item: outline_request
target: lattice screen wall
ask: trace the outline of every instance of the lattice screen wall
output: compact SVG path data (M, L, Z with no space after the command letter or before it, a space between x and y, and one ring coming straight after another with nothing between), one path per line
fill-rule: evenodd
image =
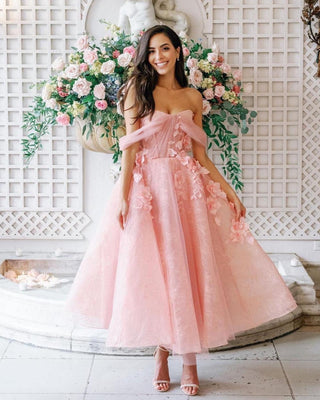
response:
M2 0L0 9L1 17L1 55L0 66L2 75L0 93L1 108L0 113L0 237L5 238L81 238L81 231L90 219L82 212L82 150L75 141L71 130L55 126L51 136L46 138L43 143L43 150L36 155L28 169L24 169L20 143L23 133L20 127L22 122L22 111L27 109L33 97L36 93L36 89L30 89L30 84L45 79L49 76L51 63L58 56L66 57L78 34L77 23L79 16L79 0Z
M243 72L243 81L253 83L253 93L246 98L248 105L258 110L258 117L254 127L241 142L241 158L245 188L242 198L249 209L248 218L255 236L261 239L303 239L318 238L320 233L319 208L319 152L317 144L319 142L318 105L315 72L315 50L304 37L300 17L302 2L298 0L241 0L213 0L213 39L220 44L229 63L234 66L240 65ZM305 65L302 57L305 39Z
M299 0L202 0L207 15L211 15L211 4L213 11L213 35L230 63L243 69L244 81L253 82L253 94L247 97L248 105L260 113L254 128L241 142L241 155L245 184L244 200L249 210L248 217L255 236L260 239L311 239L319 236L320 225L319 214L319 110L319 95L315 78L314 49L307 40L305 46L304 67L302 63L303 33L299 16L302 4ZM59 55L67 54L78 32L77 23L88 4L89 0L0 0L1 38L1 53L0 66L3 79L0 83L0 238L81 238L81 231L88 221L88 217L82 212L82 153L72 137L72 131L57 128L44 143L44 148L37 156L29 170L23 170L20 149L22 110L26 109L35 91L29 89L29 83L48 77L50 63Z

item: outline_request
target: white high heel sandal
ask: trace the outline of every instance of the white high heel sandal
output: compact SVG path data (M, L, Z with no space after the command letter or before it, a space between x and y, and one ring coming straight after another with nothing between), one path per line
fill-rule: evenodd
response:
M153 380L153 385L155 389L159 391L164 392L168 391L170 388L170 380ZM168 353L170 353L169 351L160 345L158 345L155 350L153 354L154 358L158 350L160 350L164 351ZM156 386L161 383L166 383L168 384L168 388L167 389L163 389Z

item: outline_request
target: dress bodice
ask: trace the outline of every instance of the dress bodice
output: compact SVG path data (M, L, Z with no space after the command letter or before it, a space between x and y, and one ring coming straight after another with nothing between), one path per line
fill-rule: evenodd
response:
M170 114L156 110L152 117L144 117L141 121L141 128L132 133L120 138L120 149L124 150L132 144L141 140L141 148L144 148L150 158L165 157L172 157L182 151L187 152L191 150L191 138L206 146L206 135L204 131L193 122L193 112L188 109L174 114Z

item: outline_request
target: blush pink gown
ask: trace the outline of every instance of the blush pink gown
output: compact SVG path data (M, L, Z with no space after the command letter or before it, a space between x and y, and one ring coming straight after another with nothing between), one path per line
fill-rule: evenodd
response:
M84 256L66 302L66 309L80 325L108 329L106 347L141 347L162 344L168 346L175 353L180 354L193 352L200 353L227 343L235 337L235 333L252 328L293 311L297 305L289 290L272 262L252 236L245 221L235 222L233 208L220 188L209 176L207 171L190 154L192 138L206 147L206 133L193 122L192 110L186 110L174 115L156 111L152 119L144 118L140 129L120 139L120 145L123 150L135 142L140 141L140 149L136 156L129 196L129 212L125 229L121 231L116 216L120 191L119 181L115 186L97 231Z

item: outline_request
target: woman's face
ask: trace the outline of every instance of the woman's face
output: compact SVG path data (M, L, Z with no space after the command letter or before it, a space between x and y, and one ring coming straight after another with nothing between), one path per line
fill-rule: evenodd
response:
M159 33L152 36L149 42L148 55L148 60L151 66L155 69L158 74L163 75L167 74L169 71L174 70L175 66L176 60L179 56L179 48L175 49L175 48L169 38L163 33Z

